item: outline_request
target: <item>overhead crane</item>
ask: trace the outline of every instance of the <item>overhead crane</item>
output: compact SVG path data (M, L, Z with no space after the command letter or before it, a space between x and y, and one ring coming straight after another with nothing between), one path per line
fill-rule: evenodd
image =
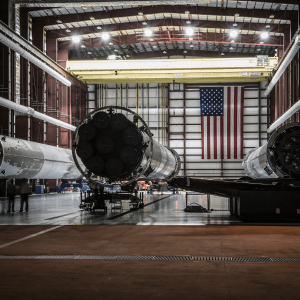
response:
M139 83L148 82L172 83L174 80L179 83L192 82L251 82L264 81L271 76L271 72L276 66L278 62L278 57L259 56L254 58L243 58L193 59L170 59L148 60L99 60L67 61L67 69L76 75L80 76L81 80L89 84L116 83Z

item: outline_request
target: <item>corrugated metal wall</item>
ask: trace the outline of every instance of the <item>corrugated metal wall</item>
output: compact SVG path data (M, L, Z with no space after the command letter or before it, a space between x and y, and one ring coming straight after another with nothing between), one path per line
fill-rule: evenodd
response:
M201 131L199 90L200 86L211 86L208 84L163 84L115 84L89 85L89 89L87 105L87 112L90 112L96 108L108 105L121 105L139 113L148 124L154 136L159 142L167 146L168 145L176 150L183 161L181 175L211 178L237 178L244 175L241 160L226 159L220 160L211 159L207 160L202 159ZM246 83L238 84L245 87L244 101L244 124L243 128L244 136L244 155L250 150L263 144L267 141L267 136L266 131L269 124L269 99L263 96L263 92L267 82L259 83ZM227 86L230 84L222 84Z

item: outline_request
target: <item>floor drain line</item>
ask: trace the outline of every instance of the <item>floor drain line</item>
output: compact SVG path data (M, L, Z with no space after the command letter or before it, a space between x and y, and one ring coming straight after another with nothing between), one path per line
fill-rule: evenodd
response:
M189 256L129 256L115 255L111 256L105 255L23 255L17 256L5 255L1 255L0 260L141 260L164 261L220 261L243 262L269 262L278 263L282 262L289 263L300 263L300 258L279 258L257 257L221 257Z

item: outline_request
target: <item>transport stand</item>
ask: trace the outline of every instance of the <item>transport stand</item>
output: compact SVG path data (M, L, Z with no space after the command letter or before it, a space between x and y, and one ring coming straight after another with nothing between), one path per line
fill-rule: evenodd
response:
M292 179L270 179L252 180L248 179L236 180L213 180L183 177L176 177L169 184L192 191L225 197L229 199L229 205L228 209L232 215L237 217L244 221L262 221L275 222L279 221L284 222L300 222L300 181Z
M81 200L79 208L88 211L93 212L97 209L105 210L103 211L107 213L107 208L106 201L109 201L109 203L116 203L116 200L118 200L117 202L127 201L130 200L130 206L131 206L130 210L140 209L144 208L143 196L143 192L138 193L136 189L133 194L128 192L118 192L114 193L106 192L105 193L104 188L96 189L95 190L87 191L87 193L81 193L80 200ZM117 207L122 209L122 205Z

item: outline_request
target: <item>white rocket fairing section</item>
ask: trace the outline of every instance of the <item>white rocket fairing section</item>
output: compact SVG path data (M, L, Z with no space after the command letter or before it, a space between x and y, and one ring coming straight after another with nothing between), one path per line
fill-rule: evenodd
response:
M71 150L23 140L0 135L0 179L10 179L14 178L18 179L22 178L33 179L56 179L75 180L83 177L77 168L74 162ZM84 167L79 157L78 159L80 165Z

